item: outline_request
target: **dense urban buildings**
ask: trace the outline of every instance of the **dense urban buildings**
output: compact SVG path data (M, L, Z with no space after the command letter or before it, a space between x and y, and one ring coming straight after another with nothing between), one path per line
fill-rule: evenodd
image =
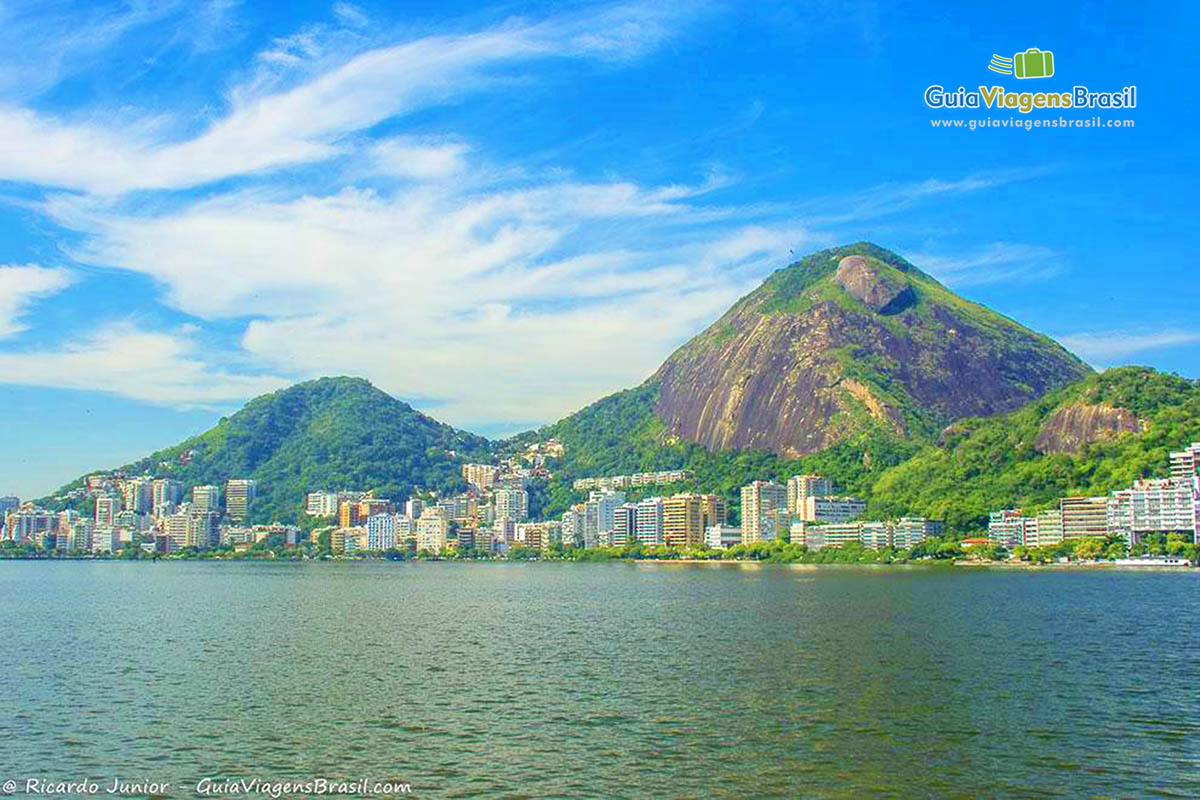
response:
M297 500L315 528L308 535L295 525L248 525L258 487L253 479L231 478L221 485L203 484L187 488L178 480L147 475L94 474L69 496L81 506L51 512L13 497L0 498L0 539L59 552L116 553L130 547L159 553L227 547L241 550L269 540L290 546L306 540L328 546L334 553L377 553L396 549L435 554L458 550L500 554L511 548L667 546L678 551L725 548L786 540L813 550L856 543L866 548L908 550L942 530L940 522L913 517L888 520L862 520L867 505L862 500L837 494L833 482L821 475L796 475L781 483L758 480L740 488L741 524L728 525L729 511L723 496L695 491L659 496L650 493L654 487L693 478L685 471L639 473L578 481L573 485L590 487L586 499L551 519L536 519L529 489L550 476L545 464L562 445L549 449L528 447L524 458L536 468L511 458L496 464L466 464L461 468L467 491L441 496L428 492L407 499L402 505L360 489L316 490ZM987 543L1007 549L1042 547L1088 538L1117 537L1133 545L1149 535L1167 534L1200 544L1200 442L1170 453L1169 477L1140 480L1106 496L1070 496L1028 514L1019 509L1002 509L989 514Z

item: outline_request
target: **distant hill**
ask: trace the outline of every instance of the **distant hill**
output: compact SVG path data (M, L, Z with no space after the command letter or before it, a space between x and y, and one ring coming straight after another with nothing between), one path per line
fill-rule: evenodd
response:
M1170 452L1200 439L1200 383L1138 366L1107 370L1049 394L1017 412L996 417L958 421L943 432L939 442L923 449L912 458L881 475L872 488L869 514L883 517L915 513L946 520L956 531L983 525L988 512L1013 505L1035 510L1052 506L1060 497L1072 494L1101 494L1130 485L1137 478L1167 475Z
M254 478L258 483L258 496L253 509L254 520L294 520L300 515L305 492L322 489L374 489L381 496L393 499L407 498L414 485L444 490L462 487L460 464L469 458L487 457L492 445L486 439L442 424L378 389L364 379L339 377L310 381L258 397L208 431L121 468L126 473L178 478L187 486L224 483L228 478Z

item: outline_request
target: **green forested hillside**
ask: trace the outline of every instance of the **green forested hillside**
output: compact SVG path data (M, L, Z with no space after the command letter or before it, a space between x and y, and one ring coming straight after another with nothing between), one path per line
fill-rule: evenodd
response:
M1073 494L1101 494L1130 485L1138 477L1166 476L1170 451L1200 440L1200 387L1196 382L1136 366L1108 370L1050 394L1019 411L998 417L962 421L950 427L939 444L922 449L912 459L884 473L872 487L869 512L874 518L913 513L946 520L952 530L964 531L984 525L989 511L1007 507L1042 508L1051 506L1062 496ZM1083 446L1078 453L1041 453L1035 442L1055 411L1080 404L1125 409L1137 417L1144 430L1118 434Z
M899 437L871 427L854 439L798 459L788 459L764 450L738 450L714 451L667 434L665 426L653 413L658 386L652 380L641 386L611 395L552 425L514 438L506 446L555 437L565 445L565 458L556 466L555 477L538 504L547 515L559 513L583 495L569 490L574 478L686 468L694 472L694 479L674 489L695 489L723 494L735 509L740 486L756 479L784 480L791 475L811 471L831 476L846 492L865 493L880 474L917 452L918 446ZM640 492L661 491L661 487Z
M488 457L491 444L485 439L438 422L358 378L325 378L300 384L255 399L207 432L121 468L126 473L178 478L187 486L222 483L231 477L252 478L258 482L258 497L253 509L253 520L294 520L300 515L305 492L323 489L374 489L381 496L401 501L416 485L445 491L461 487L460 464L467 459Z
M1196 382L1141 367L1110 369L1053 392L1017 412L993 417L960 421L947 428L938 443L918 444L870 430L854 440L799 459L786 459L762 450L714 451L669 436L652 412L657 389L653 382L606 398L549 427L517 437L518 442L556 437L566 445L566 455L539 506L552 515L583 496L568 487L575 477L682 468L693 470L696 477L685 486L644 488L638 494L692 488L724 494L736 510L739 487L754 479L783 479L796 473L813 472L832 476L842 490L870 499L868 516L881 519L913 514L946 521L951 532L965 532L985 527L988 512L1013 505L1033 509L1052 506L1062 496L1078 493L1104 493L1130 485L1136 478L1166 475L1169 452L1200 439L1200 387ZM1076 453L1040 452L1036 441L1057 411L1079 406L1124 410L1137 417L1142 431L1117 434L1085 445Z

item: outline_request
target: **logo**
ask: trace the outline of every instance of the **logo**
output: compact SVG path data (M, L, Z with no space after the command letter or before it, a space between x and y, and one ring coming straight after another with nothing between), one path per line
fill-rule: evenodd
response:
M1036 48L1030 48L1022 53L1016 53L1012 58L993 54L987 69L1000 74L1013 75L1019 79L1045 78L1054 76L1054 59L1052 51L1043 51Z
M1011 110L1023 114L1035 114L1070 109L1128 109L1137 107L1137 87L1133 84L1116 91L1093 91L1085 85L1056 86L1052 83L1038 87L1039 91L1013 91L999 85L979 85L975 91L960 84L955 91L940 83L929 85L924 94L925 106L936 109L985 109L1001 111ZM1055 58L1053 52L1035 47L1016 53L1011 58L993 53L987 67L992 72L1021 79L1055 78L1056 74Z

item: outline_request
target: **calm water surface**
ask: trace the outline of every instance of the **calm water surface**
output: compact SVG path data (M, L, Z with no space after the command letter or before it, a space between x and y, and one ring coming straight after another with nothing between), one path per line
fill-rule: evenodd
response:
M332 564L0 562L0 607L3 621L0 776L135 778L172 781L175 796L188 796L200 777L366 777L409 781L417 797L565 797L1200 796L1200 575L1162 572L1027 572L605 564Z

